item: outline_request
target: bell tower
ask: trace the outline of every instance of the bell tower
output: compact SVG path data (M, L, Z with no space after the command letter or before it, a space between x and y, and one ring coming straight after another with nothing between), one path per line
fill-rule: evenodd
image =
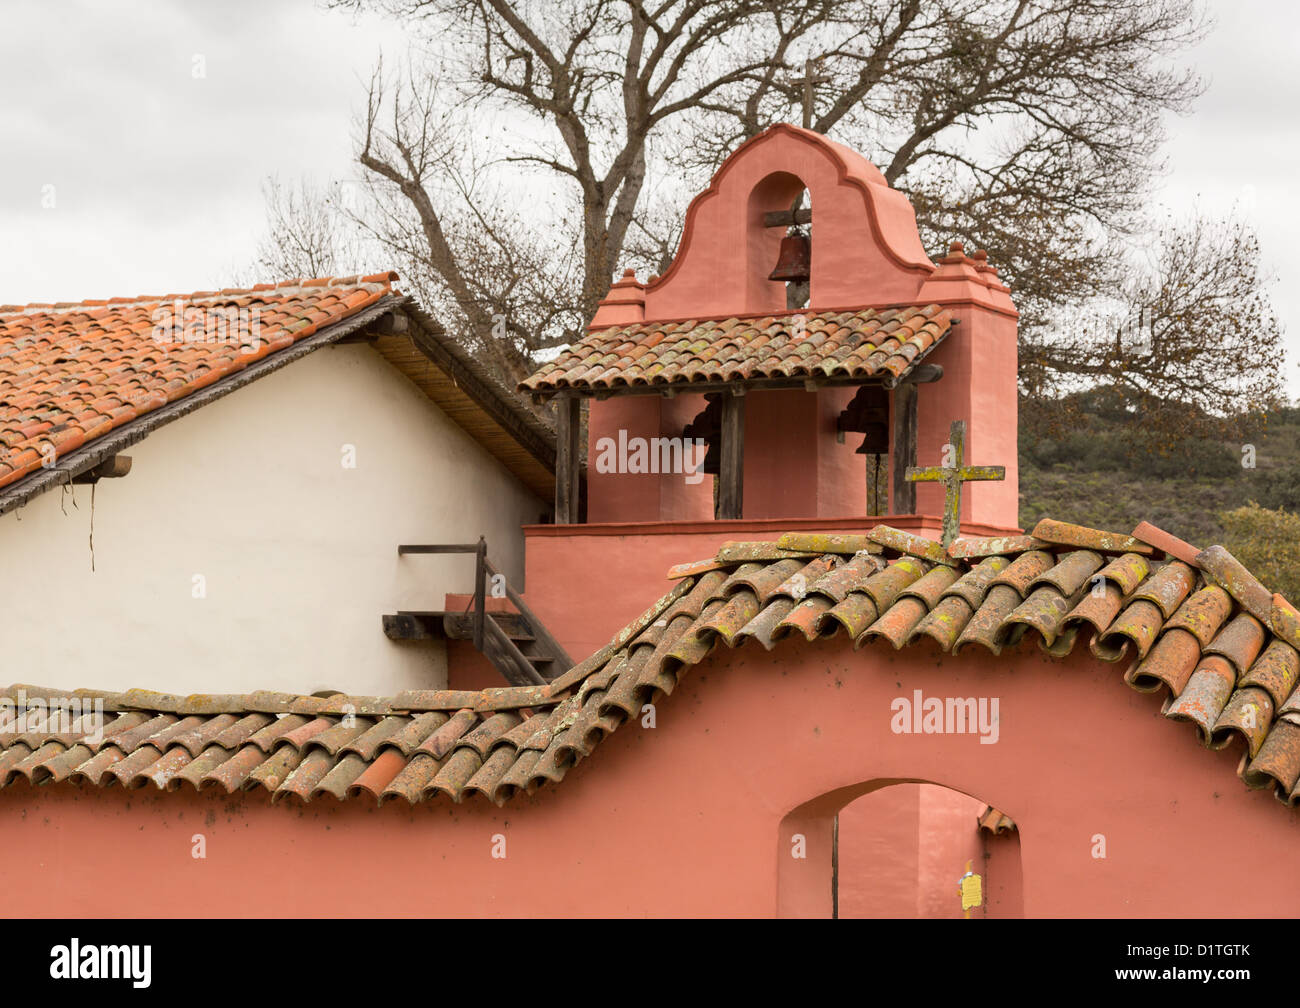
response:
M1007 481L971 486L962 501L962 523L989 532L1016 529L1016 309L986 257L954 244L936 264L923 250L911 205L865 157L811 130L779 123L735 150L689 207L676 257L663 275L641 282L629 271L613 285L589 325L588 335L520 386L540 399L558 399L559 463L556 523L573 524L581 520L581 404L587 401L585 521L591 524L835 519L869 525L888 514L891 524L937 534L943 511L942 487L902 479L906 467L938 464L954 420L967 422L966 450L973 459L1006 464Z

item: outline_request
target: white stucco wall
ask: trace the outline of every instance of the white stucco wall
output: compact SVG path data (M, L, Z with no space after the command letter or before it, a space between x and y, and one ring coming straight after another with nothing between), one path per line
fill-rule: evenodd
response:
M472 542L484 533L493 562L522 590L522 523L537 521L543 504L375 352L364 346L327 347L156 431L126 451L135 463L128 477L101 481L94 495L92 572L90 485L50 491L0 519L0 621L4 636L2 680L54 687L148 688L183 694L271 689L308 693L327 688L377 695L446 685L446 658L439 643L393 643L382 634L381 615L399 609L442 609L446 591L472 591L473 557L397 556L398 543ZM344 445L355 445L356 469L342 466ZM205 597L196 597L195 575L203 577Z

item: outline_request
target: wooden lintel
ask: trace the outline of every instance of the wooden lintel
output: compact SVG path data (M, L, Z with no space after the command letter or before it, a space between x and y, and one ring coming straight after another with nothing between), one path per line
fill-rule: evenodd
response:
M763 216L764 227L768 228L810 224L812 220L812 208L801 208L794 211L789 210L766 212Z

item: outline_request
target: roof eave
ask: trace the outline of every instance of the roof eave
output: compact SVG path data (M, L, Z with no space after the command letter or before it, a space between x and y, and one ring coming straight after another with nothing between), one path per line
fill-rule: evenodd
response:
M155 430L235 391L313 352L370 326L380 318L400 308L406 298L400 295L386 295L372 305L347 318L260 360L206 387L150 412L59 458L52 466L38 470L25 478L0 490L0 516L20 507L50 489L72 483L73 479L142 440Z

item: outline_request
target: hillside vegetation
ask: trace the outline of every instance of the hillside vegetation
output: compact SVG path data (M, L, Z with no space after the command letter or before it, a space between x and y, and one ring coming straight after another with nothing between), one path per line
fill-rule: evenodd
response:
M1190 436L1154 448L1143 435L1141 419L1095 402L1085 402L1067 429L1044 433L1022 424L1020 439L1020 523L1028 531L1043 516L1110 530L1129 531L1144 519L1200 547L1223 544L1253 570L1269 588L1300 601L1300 408L1285 408L1269 415L1263 429L1236 442Z

